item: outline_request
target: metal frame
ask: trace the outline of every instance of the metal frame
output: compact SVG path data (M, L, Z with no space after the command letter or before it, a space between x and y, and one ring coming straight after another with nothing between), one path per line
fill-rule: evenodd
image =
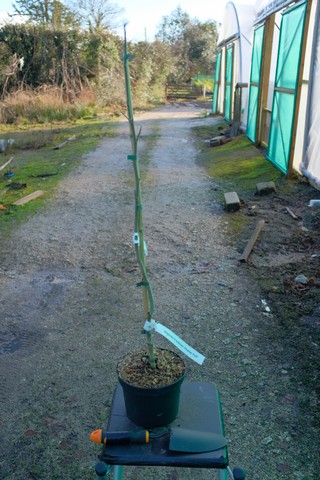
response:
M115 465L110 468L108 468L107 473L102 477L97 475L95 480L107 480L110 474L112 474L112 479L115 480L122 480L123 468L123 466L119 465ZM227 469L223 469L218 470L217 474L218 480L227 480L229 475L230 480L235 480L235 478L232 471L230 467L227 467Z
M308 29L308 25L310 13L310 5L313 0L305 0L295 3L294 5L283 12L283 15L287 14L304 4L306 4L306 9L302 18L301 16L302 25L301 40L299 56L299 61L297 67L297 76L294 90L281 88L277 86L277 81L280 77L278 67L279 69L279 53L281 46L281 41L283 33L283 17L281 25L277 61L276 76L273 101L271 121L268 144L267 158L280 170L285 174L290 177L292 170L293 159L298 118L298 114L300 103L301 89L302 67L303 57L305 49L306 37L306 33ZM293 96L293 102L292 123L290 135L287 139L288 153L288 158L285 158L286 162L284 166L280 165L278 161L275 161L275 158L271 158L270 151L270 143L271 135L273 132L273 115L278 96L275 94L280 94L283 93L288 93ZM281 138L281 142L284 146L286 144L282 138L282 133L281 122L278 130ZM285 65L285 61L282 66L282 69Z
M233 98L234 75L234 65L235 43L233 42L225 46L225 62L224 69L225 67L224 76L224 97L223 114L225 118L228 122L231 122L233 117L233 104L234 96ZM227 80L228 60L228 50L231 49L231 54L230 58L231 66L230 64L231 73L231 77L230 81ZM226 102L227 97L226 95L227 87L230 87L229 100L228 98L230 112L228 112L230 117L231 118L227 118L227 111L226 106L227 100Z

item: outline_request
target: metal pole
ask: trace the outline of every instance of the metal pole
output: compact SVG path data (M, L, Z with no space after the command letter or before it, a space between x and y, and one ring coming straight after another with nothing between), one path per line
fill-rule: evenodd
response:
M122 473L123 467L120 465L115 465L113 469L113 480L122 480Z

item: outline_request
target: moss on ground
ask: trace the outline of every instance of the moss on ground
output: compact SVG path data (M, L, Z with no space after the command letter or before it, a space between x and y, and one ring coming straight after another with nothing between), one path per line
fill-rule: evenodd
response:
M266 159L263 153L252 144L244 135L240 135L227 144L212 148L207 146L201 148L201 153L198 157L198 161L207 171L210 176L226 191L235 190L244 200L254 194L256 188L256 184L260 182L271 181L276 182L283 178L283 174L273 166L273 164ZM193 131L196 139L200 140L204 135L202 127L196 127ZM224 124L218 124L214 132L211 128L212 135L206 138L209 139L220 131ZM204 134L208 135L208 130Z
M213 147L209 147L209 140L215 136L221 135L221 131L228 127L227 123L223 121L211 127L201 126L193 128L193 136L198 145L198 149L199 153L197 159L198 164L202 166L218 186L216 190L216 198L222 204L224 204L224 192L236 191L241 201L246 202L254 197L257 183L269 181L273 181L278 184L283 184L284 175L274 167L272 163L266 159L263 152L254 146L248 138L244 135L240 135L224 145ZM228 217L228 229L230 237L236 240L236 247L239 253L243 250L246 240L252 229L252 218L238 211Z
M5 164L13 156L11 163L4 169L0 171L0 203L6 209L0 211L0 222L2 234L8 233L12 227L38 211L43 205L63 176L69 173L79 164L82 157L96 147L101 138L110 137L113 133L113 124L102 117L93 117L72 123L47 126L38 125L30 127L22 126L7 128L2 138L6 139L13 138L14 142L2 157L0 162L0 166ZM17 200L30 194L37 190L45 190L45 195L22 206L11 205ZM74 141L70 141L63 147L59 149L53 148L73 136L77 137Z

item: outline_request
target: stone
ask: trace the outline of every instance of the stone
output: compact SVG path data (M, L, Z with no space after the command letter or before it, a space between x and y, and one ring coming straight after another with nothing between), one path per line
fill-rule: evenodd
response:
M309 281L308 279L305 275L301 274L299 275L294 279L295 283L302 284L306 285L306 283L307 285Z
M276 187L274 183L275 182L269 181L271 182L263 182L256 184L256 194L259 195L266 195L272 193L276 191Z
M225 203L225 207L227 211L232 212L236 211L240 209L240 201L238 196L236 192L226 192L224 195Z

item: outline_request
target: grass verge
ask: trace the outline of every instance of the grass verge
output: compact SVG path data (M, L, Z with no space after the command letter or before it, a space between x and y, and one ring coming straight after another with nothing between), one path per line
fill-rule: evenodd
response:
M6 132L0 136L6 140L13 138L14 142L0 158L0 167L13 157L11 163L0 172L0 204L2 208L0 212L0 223L2 235L6 233L14 226L39 210L43 205L63 176L71 172L80 162L82 156L94 149L102 138L111 137L113 133L113 124L102 117L91 117L68 124L51 125L26 127L20 126L6 126ZM14 206L13 202L32 193L37 190L45 190L45 195L22 206ZM75 135L75 140L66 143L61 149L53 149L58 145Z
M205 168L207 172L221 187L224 192L231 191L236 191L240 197L245 199L253 195L256 188L256 184L260 182L271 181L277 182L283 178L283 174L277 169L267 160L262 152L258 149L243 134L237 137L227 144L216 147L209 147L209 139L220 134L221 130L228 125L224 122L211 127L204 126L194 127L193 132L195 138L200 144L200 153L198 156L198 163Z
M210 147L210 138L221 135L221 131L229 127L225 121L220 121L222 122L212 126L202 125L193 128L193 135L195 140L198 144L198 149L199 153L197 159L198 164L204 167L209 176L213 179L217 186L215 190L215 197L221 205L224 205L224 193L234 191L236 191L241 201L246 202L254 197L257 183L262 182L273 181L278 184L283 183L284 177L282 173L273 166L273 164L266 159L262 151L257 148L247 139L245 135L240 135L224 145L216 147ZM242 238L249 234L252 221L251 217L244 215L240 211L228 217L228 226L229 232L232 238L238 238L240 244ZM243 248L239 246L239 251Z

